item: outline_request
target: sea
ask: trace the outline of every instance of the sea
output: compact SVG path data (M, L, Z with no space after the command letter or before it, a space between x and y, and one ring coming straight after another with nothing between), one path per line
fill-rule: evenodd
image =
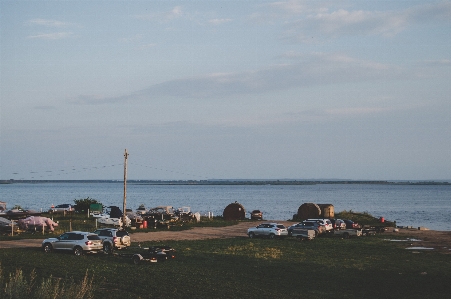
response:
M396 222L398 226L424 227L432 230L451 231L451 185L353 184L261 185L164 185L126 183L126 207L135 210L142 204L147 208L159 206L190 207L192 212L198 212L202 215L221 216L226 206L237 201L245 208L247 218L252 210L257 209L262 210L264 220L290 220L303 203L332 204L336 213L342 211L367 212L376 217L383 217L387 220ZM93 198L105 206L115 205L122 209L124 197L124 183L119 181L115 183L107 182L60 182L0 184L0 201L6 202L8 210L17 205L25 209L46 211L53 205L69 203L73 205L75 199Z

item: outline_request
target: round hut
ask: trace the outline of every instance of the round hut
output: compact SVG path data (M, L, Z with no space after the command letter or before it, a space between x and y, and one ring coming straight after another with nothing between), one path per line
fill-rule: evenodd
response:
M308 219L311 218L320 218L321 213L321 209L320 208L317 204L313 203L304 203L298 208L298 212L296 216L297 219L302 220Z
M229 204L223 211L223 216L224 220L241 220L245 219L245 210L243 206L237 202Z

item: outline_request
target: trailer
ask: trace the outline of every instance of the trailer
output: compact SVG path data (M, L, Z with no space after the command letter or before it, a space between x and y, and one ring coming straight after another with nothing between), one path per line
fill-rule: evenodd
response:
M362 236L362 230L360 229L337 229L339 230L334 230L334 236L340 236L345 239L347 239L351 237L357 237Z
M292 231L291 236L298 238L302 240L311 240L315 238L316 234L315 230L304 229L300 228L294 228Z
M118 251L112 254L121 257L129 258L135 264L139 264L142 262L147 262L151 263L162 262L168 260L175 259L175 249L169 246L152 246L147 248L143 248L139 247L134 249L133 248L129 248L127 253L123 252L118 253ZM135 251L131 254L130 251Z

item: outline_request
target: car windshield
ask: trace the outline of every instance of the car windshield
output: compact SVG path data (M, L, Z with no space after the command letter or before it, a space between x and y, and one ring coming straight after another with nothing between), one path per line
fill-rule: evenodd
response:
M118 237L127 236L128 236L128 232L124 231L117 231L116 234Z
M285 229L285 226L280 224L276 226L281 229Z
M97 235L89 235L87 236L88 240L100 240L99 236Z

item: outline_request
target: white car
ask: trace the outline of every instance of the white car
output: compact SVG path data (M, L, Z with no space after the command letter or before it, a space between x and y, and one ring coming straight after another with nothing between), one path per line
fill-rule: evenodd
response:
M122 217L120 218L113 218L108 214L99 214L101 215L96 215L92 217L96 218L98 223L107 225L118 226L122 226ZM129 227L130 225L131 227L131 221L129 217L127 215L126 218L126 222L125 226Z
M277 237L279 238L283 238L287 236L288 236L288 231L286 227L282 224L274 223L262 223L255 227L252 227L248 229L247 233L249 237L249 238L260 237L267 237L271 239L273 239Z
M328 232L333 230L333 226L332 222L328 219L308 219L304 221L314 221L325 227L326 231Z
M114 206L110 206L105 209L105 212L97 215L93 215L94 218L97 218L97 222L102 224L109 225L118 226L122 226L122 220L123 216L122 212L119 207ZM126 221L125 226L130 226L131 222L130 218L126 216Z

